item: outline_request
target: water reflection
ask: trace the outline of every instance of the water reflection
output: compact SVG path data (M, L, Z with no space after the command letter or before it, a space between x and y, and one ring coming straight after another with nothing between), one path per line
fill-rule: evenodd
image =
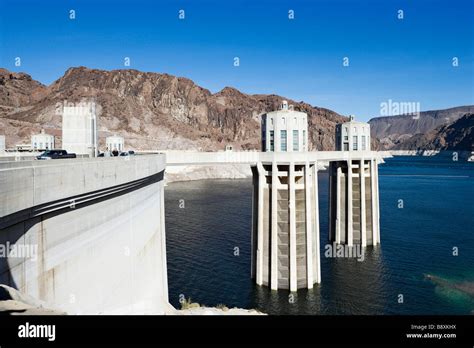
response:
M252 307L260 310L269 314L321 314L321 287L317 283L313 289L301 289L296 292L291 293L287 290L283 290L273 291L266 287L259 286L255 286Z
M354 258L325 258L323 255L323 268L325 272L323 274L323 296L326 300L325 307L328 313L341 314L375 314L384 312L386 296L386 290L383 279L384 275L384 266L381 248L379 246L364 248L364 261L358 261Z

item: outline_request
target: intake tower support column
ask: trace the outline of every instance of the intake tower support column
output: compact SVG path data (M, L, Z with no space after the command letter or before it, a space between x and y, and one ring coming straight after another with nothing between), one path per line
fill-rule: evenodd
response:
M318 191L317 184L317 162L284 162L280 163L274 158L272 162L259 162L252 170L254 177L254 201L258 201L258 209L253 209L253 225L256 231L253 236L252 271L256 276L256 283L260 285L269 286L272 290L285 289L292 291L302 288L312 288L314 284L321 281L320 272Z

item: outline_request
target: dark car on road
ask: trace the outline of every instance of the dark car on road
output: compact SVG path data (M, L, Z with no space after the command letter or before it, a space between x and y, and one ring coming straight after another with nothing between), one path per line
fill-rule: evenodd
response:
M135 151L131 150L127 151L125 151L120 153L119 156L133 156L135 155Z
M67 153L67 151L65 150L46 150L46 151L36 157L39 160L61 159L63 159L76 158L76 154L72 153Z

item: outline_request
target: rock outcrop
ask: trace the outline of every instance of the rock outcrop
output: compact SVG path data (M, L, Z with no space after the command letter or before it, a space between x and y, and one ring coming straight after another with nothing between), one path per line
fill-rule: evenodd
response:
M0 115L5 114L18 112L44 97L46 92L46 86L32 79L29 75L22 73L14 73L0 67Z

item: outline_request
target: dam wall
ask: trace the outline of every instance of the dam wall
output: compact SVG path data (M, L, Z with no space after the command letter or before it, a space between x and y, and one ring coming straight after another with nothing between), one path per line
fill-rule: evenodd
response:
M163 178L166 162L163 154L141 156L40 161L0 162L0 283L11 286L44 302L46 306L73 314L163 314L173 309L168 302Z

